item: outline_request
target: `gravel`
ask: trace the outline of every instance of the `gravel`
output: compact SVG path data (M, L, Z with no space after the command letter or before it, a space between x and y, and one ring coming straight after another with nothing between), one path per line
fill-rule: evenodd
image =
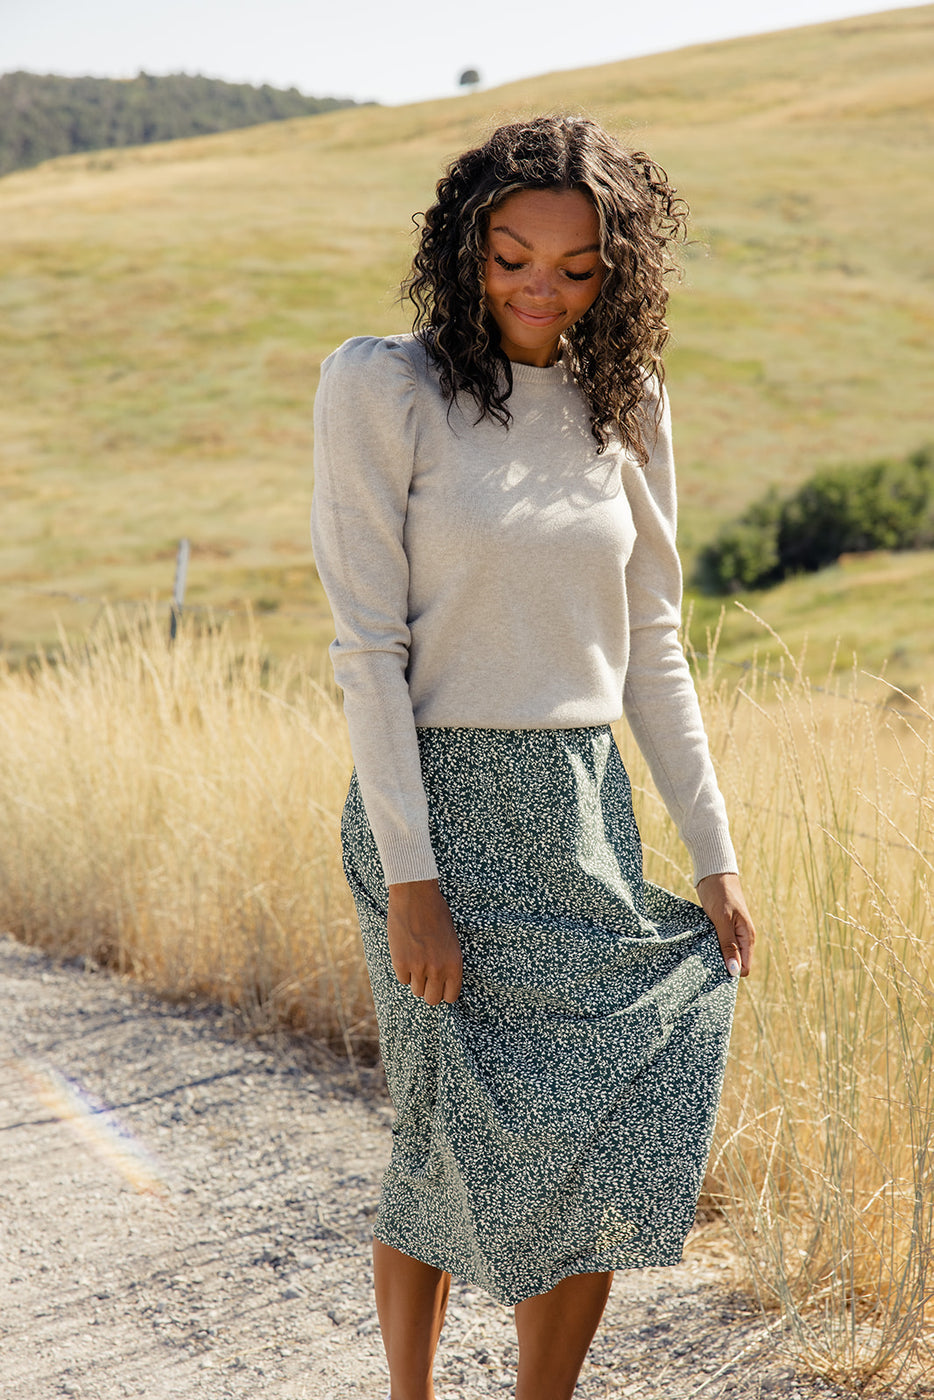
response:
M0 936L0 1396L14 1400L205 1397L209 1400L385 1400L388 1381L372 1296L369 1245L381 1171L388 1157L392 1114L379 1073L328 1065L297 1042L244 1036L229 1013L198 1006L173 1007L95 968L56 962ZM679 1268L620 1274L578 1388L580 1400L720 1400L825 1400L845 1394L797 1371L781 1348L777 1326L725 1282L724 1260L699 1242ZM436 1369L438 1400L511 1396L516 1360L511 1313L475 1290L455 1283Z

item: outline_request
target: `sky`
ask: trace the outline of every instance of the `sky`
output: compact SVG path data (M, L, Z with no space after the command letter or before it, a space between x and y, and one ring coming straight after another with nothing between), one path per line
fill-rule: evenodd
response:
M183 72L298 89L313 96L337 96L396 104L455 94L464 69L477 69L484 87L560 69L576 68L716 40L908 6L867 0L658 0L657 4L627 0L441 0L156 0L0 0L0 73L23 69L31 72L129 77L142 70L154 74Z

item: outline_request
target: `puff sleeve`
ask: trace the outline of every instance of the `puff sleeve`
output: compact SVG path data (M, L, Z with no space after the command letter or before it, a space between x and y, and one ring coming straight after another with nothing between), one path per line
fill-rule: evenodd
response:
M626 571L630 651L623 699L626 718L651 771L652 777L691 857L696 883L709 874L738 871L724 801L718 788L694 685L678 635L681 621L682 579L676 544L676 494L669 405L663 391L660 420L654 424L659 391L654 380L649 382L645 403L647 441L652 444L650 460L643 470L631 462L624 466L625 484L636 529L636 540Z
M312 539L316 566L333 612L336 636L330 650L336 680L343 690L344 706L361 793L380 856L387 885L438 877L431 845L414 718L406 677L410 640L407 622L409 571L404 546L404 531L417 434L415 371L402 345L389 339L357 338L346 343L325 360L315 404L315 479L312 509Z

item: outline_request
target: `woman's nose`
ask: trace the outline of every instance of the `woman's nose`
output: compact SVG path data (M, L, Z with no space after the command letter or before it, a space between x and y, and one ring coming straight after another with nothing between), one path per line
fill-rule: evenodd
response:
M553 275L549 269L538 267L531 267L528 273L526 285L526 290L528 294L540 300L547 300L553 296L555 283Z

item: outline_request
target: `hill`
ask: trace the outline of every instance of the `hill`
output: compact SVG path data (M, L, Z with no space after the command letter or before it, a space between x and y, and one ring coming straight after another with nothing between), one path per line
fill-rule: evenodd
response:
M177 537L191 536L190 600L228 607L250 597L264 609L276 646L304 649L325 639L330 624L310 563L306 531L311 469L311 400L320 358L349 334L398 330L406 323L393 295L409 255L412 210L424 208L444 160L504 118L549 109L586 111L659 158L694 208L693 243L686 251L686 278L674 297L670 377L682 489L681 540L687 563L715 529L774 483L784 491L820 467L907 453L931 438L930 344L934 341L934 193L928 169L933 117L934 5L550 75L487 92L401 108L357 108L180 142L61 159L0 180L0 482L8 504L0 556L0 636L22 646L53 635L53 608L78 625L92 621L100 596L167 595ZM903 579L884 570L871 600L879 618L864 619L846 645L880 634L888 651L907 611ZM782 589L757 600L771 623L782 628ZM915 657L895 679L914 683L932 658ZM48 597L52 591L89 598L88 604Z
M212 133L352 106L349 100L305 97L297 89L279 90L266 85L259 87L182 74L155 76L143 73L130 80L40 75L20 71L0 75L0 176L63 154L137 145Z

